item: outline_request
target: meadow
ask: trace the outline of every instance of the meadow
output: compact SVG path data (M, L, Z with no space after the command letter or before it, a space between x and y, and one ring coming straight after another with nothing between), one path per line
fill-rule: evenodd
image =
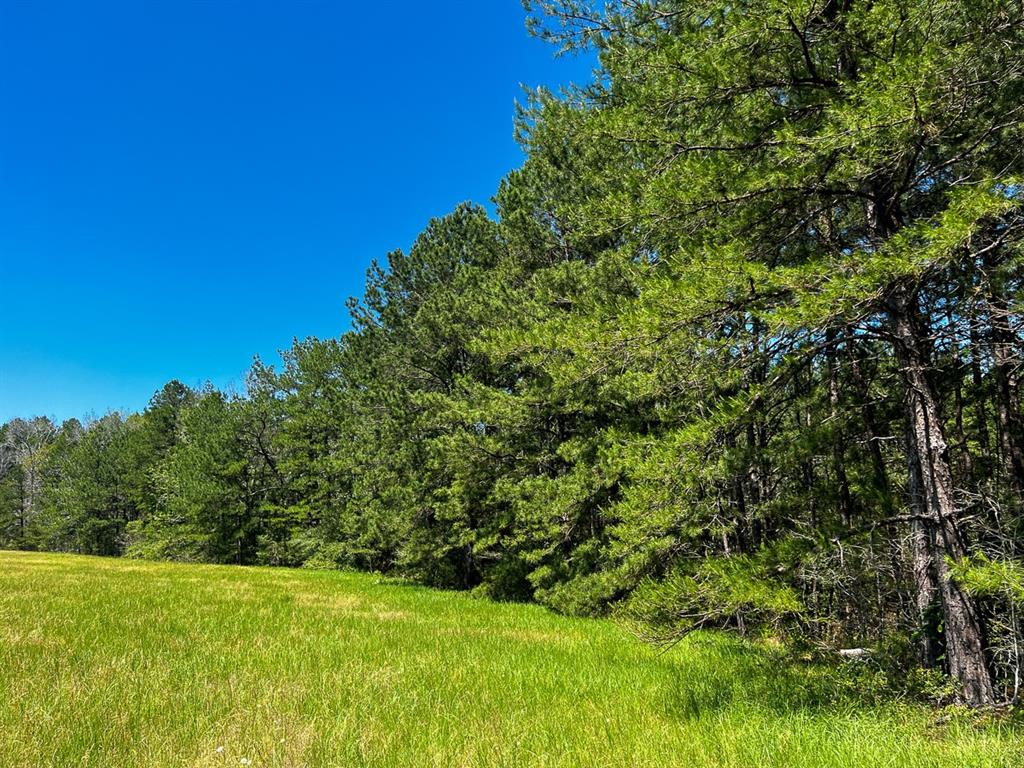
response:
M941 722L932 708L906 702L868 704L829 689L825 678L783 663L778 651L715 635L698 635L662 654L642 644L613 622L563 618L536 606L492 603L457 593L407 586L370 575L246 567L184 565L48 554L1 552L0 557L0 766L24 768L44 766L350 766L776 766L817 768L883 766L1018 766L1024 764L1021 734L1005 723L979 726L961 718Z

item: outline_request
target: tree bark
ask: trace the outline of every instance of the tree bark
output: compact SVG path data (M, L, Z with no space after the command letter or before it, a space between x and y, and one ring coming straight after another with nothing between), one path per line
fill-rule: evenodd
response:
M976 316L972 319L969 333L970 343L969 349L971 378L973 393L977 438L980 445L980 458L979 463L983 465L978 468L978 477L987 477L991 467L991 449L988 428L988 415L986 407L985 388L982 370L981 356L983 345L978 329L979 318Z
M833 424L832 451L833 466L839 493L838 501L840 517L844 526L848 528L852 526L853 504L848 477L846 472L844 438L840 424L840 393L837 356L835 345L837 334L835 330L830 329L825 333L828 344L827 359L829 390L830 418Z
M896 513L891 484L881 447L881 432L878 426L878 421L868 382L861 365L860 352L857 344L851 342L849 356L850 370L860 404L860 412L864 427L867 446L871 460L874 478L874 485L885 515L891 516Z
M994 376L996 388L996 411L1003 467L1011 488L1018 492L1024 489L1024 452L1021 447L1018 388L1017 376L1015 369L1015 353L1012 340L1013 334L1005 318L998 318L993 316L993 348Z
M925 336L917 321L916 297L912 291L899 288L889 302L889 320L906 389L905 403L908 423L908 453L919 468L920 497L924 507L924 523L931 532L931 563L937 580L940 606L942 610L948 672L960 683L960 700L971 706L986 706L995 702L992 680L985 657L982 629L975 601L950 577L949 560L961 560L967 553L958 522L948 445L945 438L937 396L927 373L930 357Z
M961 358L959 343L954 330L951 344L952 350L953 396L954 409L953 424L959 449L963 478L971 479L975 478L975 471L974 462L964 424L963 372L964 368ZM947 308L947 324L950 329L956 329L956 320L951 306Z
M938 586L933 565L933 545L930 528L926 524L927 511L923 491L920 465L913 435L908 421L905 432L909 503L911 514L915 517L912 521L909 541L912 578L914 587L914 604L918 629L918 658L925 667L934 667L940 659L937 634L932 617L938 594Z

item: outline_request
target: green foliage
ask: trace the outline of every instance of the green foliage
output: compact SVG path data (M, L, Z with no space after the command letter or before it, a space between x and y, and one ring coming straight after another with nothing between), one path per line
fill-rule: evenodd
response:
M1020 603L1024 602L1024 563L1005 559L992 560L983 553L979 553L970 558L953 564L953 576L971 592L983 596L997 596Z
M38 520L41 543L44 548L104 555L120 554L126 524L136 516L134 487L131 480L137 469L132 439L139 422L112 413L91 424L79 434L73 426L65 431L55 443L48 459L48 470L51 480L43 489L43 507Z
M743 630L747 622L763 628L796 618L805 610L794 589L779 579L778 569L770 552L761 552L754 556L736 556L705 559L690 572L676 571L659 580L647 580L638 587L620 609L620 616L642 633L659 643L674 642L696 629L738 627Z

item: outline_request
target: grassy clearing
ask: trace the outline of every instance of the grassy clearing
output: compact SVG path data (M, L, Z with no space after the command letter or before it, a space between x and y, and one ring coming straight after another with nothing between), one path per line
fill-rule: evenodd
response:
M372 576L270 569L159 564L58 555L0 553L0 766L668 766L857 766L1019 766L1024 764L1024 745L1009 727L978 730L960 722L936 728L930 711L907 705L869 706L831 703L810 676L780 669L769 653L724 638L704 637L659 656L607 622L564 619L537 607L493 604L455 594L383 583Z

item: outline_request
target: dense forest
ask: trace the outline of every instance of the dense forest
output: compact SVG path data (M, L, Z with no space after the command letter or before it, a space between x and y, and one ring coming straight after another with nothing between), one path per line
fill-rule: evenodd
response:
M364 296L350 301L351 327L337 338L297 340L278 367L254 362L243 395L169 382L142 413L108 415L88 422L17 418L0 428L0 546L172 560L374 570L506 600L534 600L571 615L615 613L652 641L669 643L703 626L788 637L822 650L862 646L908 669L944 669L958 701L984 707L1016 700L1024 658L1024 431L1020 395L1024 261L1024 7L1017 0L620 0L608 4L557 0L531 3L531 30L566 52L589 47L600 58L593 82L561 93L534 92L515 122L526 160L500 183L492 215L468 203L429 224L411 248L369 268Z

